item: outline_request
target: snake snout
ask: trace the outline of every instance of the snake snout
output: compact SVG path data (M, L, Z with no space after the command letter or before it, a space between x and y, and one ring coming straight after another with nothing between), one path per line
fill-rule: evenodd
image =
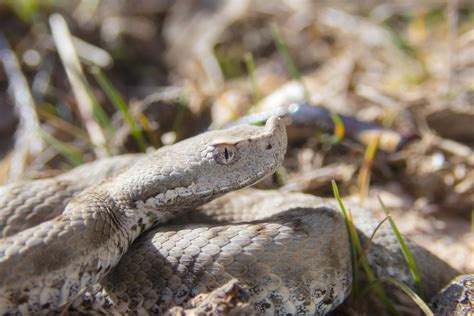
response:
M279 165L283 159L286 152L287 142L287 137L285 124L281 118L276 116L271 116L267 121L265 126L265 130L271 134L272 141L277 148L283 148L283 150L276 150L276 156L278 156L277 160ZM268 144L266 148L268 150L272 149L272 145L268 146Z
M267 121L265 125L265 130L270 132L274 132L276 130L284 129L285 127L280 117L275 116L271 116Z

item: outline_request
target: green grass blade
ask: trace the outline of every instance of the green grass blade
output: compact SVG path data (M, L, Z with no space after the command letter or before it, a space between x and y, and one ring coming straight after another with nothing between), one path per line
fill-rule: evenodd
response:
M87 96L89 102L90 102L92 109L92 114L96 122L98 122L99 126L104 129L108 131L112 136L115 132L115 129L113 128L111 120L106 112L100 104L92 91L91 87L89 83L83 73L76 73L77 78L81 84L83 89ZM107 147L107 143L103 145L108 153L111 150ZM75 72L72 68L70 72Z
M52 135L41 129L38 129L37 132L45 141L53 147L73 166L78 166L84 164L81 151L74 147L59 140Z
M253 93L254 103L257 104L260 102L260 90L259 92L256 76L256 67L254 59L252 54L250 53L246 53L244 57L247 70L250 80L252 87Z
M335 198L338 202L344 217L345 224L347 229L351 244L351 247L355 245L353 240L352 240L354 236L352 235L350 227L350 220L348 214L340 196L337 185L335 180L332 180L332 187L333 193ZM354 253L356 252L354 247Z
M386 28L390 34L392 42L399 50L405 54L410 57L415 58L417 57L417 51L415 47L416 46L411 45L409 41L407 41L397 29L387 24L386 23Z
M89 90L89 94L92 96L93 102L93 114L94 116L102 127L106 129L109 133L113 135L115 133L115 129L113 127L110 119L105 111L100 104Z
M34 17L38 14L40 7L40 3L36 0L5 0L4 4L8 5L15 13L19 17L26 23L33 23Z
M411 288L402 282L394 278L388 277L384 278L382 278L383 281L391 284L398 287L399 288L407 294L419 307L427 316L434 316L433 312L431 310L421 297L416 294Z
M355 239L358 238L354 233L354 225L350 219L345 207L340 196L338 188L335 180L332 180L332 186L333 194L338 203L343 214L343 216L346 227L348 233L351 250L351 259L353 278L352 291L355 297L357 298L359 294L359 267L357 258L358 254Z
M92 113L96 121L99 123L100 127L106 129L111 135L115 135L115 129L113 128L111 120L106 112L98 101L96 97L92 91L91 87L84 74L82 73L77 74L78 78L83 86L83 88L88 97L92 107ZM107 151L110 151L109 148L106 148ZM107 143L104 145L107 146Z
M129 126L132 136L136 141L141 151L145 151L147 147L147 143L143 134L141 130L137 125L134 119L130 113L127 105L123 98L120 94L113 86L106 76L99 67L92 67L91 72L98 83L106 94L109 100L115 107L123 116Z
M304 97L306 102L309 102L309 94L305 86L300 72L290 54L287 46L284 40L280 30L276 24L272 24L271 27L273 40L281 57L283 58L288 67L290 72L293 79L299 83L300 83L304 90Z
M379 286L382 282L390 284L400 289L412 299L424 313L425 315L430 316L435 316L431 310L428 305L424 302L422 298L417 295L411 288L402 282L394 278L390 277L383 277L376 280L367 286L361 296L366 296L369 291L376 286Z
M338 202L344 217L345 224L348 231L351 247L351 259L353 266L353 274L354 276L354 271L358 270L358 258L363 252L362 246L355 227L344 205L340 196L336 182L332 179L332 185L333 193L335 197ZM376 293L387 309L392 315L400 315L393 305L389 300L382 287L379 285L373 287ZM365 256L361 256L361 265L365 272L370 283L372 283L378 279L375 274L372 270ZM353 285L353 289L358 289L358 284ZM359 282L359 279L354 278L353 282Z
M359 260L357 258L363 251L359 237L358 237L356 229L352 221L351 217L347 211L344 205L340 196L336 182L332 179L332 185L333 193L340 206L349 235L352 253L353 265L353 269L356 270L359 268L358 264ZM371 271L370 266L364 267L364 260L360 260L364 269L367 272L369 279L376 279L375 274Z
M381 205L386 215L389 216L389 220L391 224L393 230L399 242L405 259L409 267L410 272L414 281L419 294L423 297L424 293L419 272L418 272L415 261L411 253L405 240L401 234L395 222L390 214L389 210L385 205L380 197L378 197L379 202Z
M183 92L180 97L178 102L177 103L177 112L174 120L173 123L172 129L176 136L175 141L177 141L182 138L181 137L181 129L184 119L185 112L187 103L187 93Z

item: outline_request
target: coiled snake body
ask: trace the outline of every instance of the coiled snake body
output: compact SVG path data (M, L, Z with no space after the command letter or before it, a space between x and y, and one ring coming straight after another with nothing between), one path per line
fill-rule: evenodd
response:
M208 132L145 156L133 155L118 157L85 165L55 178L14 184L0 189L0 283L0 314L40 314L64 311L91 313L161 314L176 306L184 306L191 298L220 288L235 278L245 290L254 312L270 314L322 314L338 306L349 294L352 276L347 232L340 214L327 201L303 194L285 194L275 191L264 192L253 190L235 192L208 203L223 194L252 184L273 172L281 164L286 148L285 128L277 118L271 118L264 127L242 126L220 131ZM369 261L379 275L394 276L413 287L413 282L392 232L384 229L376 236L367 254ZM455 275L456 271L421 247L410 244L429 296L434 294ZM355 213L355 222L364 241L369 237L377 223L362 210ZM161 225L170 220L174 221L169 225Z

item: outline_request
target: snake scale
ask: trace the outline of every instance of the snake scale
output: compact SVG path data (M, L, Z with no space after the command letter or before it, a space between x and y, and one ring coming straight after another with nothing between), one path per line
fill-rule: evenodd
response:
M278 118L270 118L265 127L239 126L224 130L207 132L147 155L125 155L89 163L57 177L11 184L0 189L0 314L52 314L67 311L72 314L162 314L190 304L197 297L210 293L205 300L232 306L232 293L247 297L243 309L250 313L269 314L324 314L341 304L350 292L352 276L348 238L343 219L331 202L305 194L247 189L222 195L250 185L273 173L283 160L287 144L285 128ZM378 276L394 276L410 286L414 285L395 236L390 228L381 227L366 255ZM435 256L413 243L409 244L420 270L428 298L434 295L458 272ZM367 241L378 222L365 210L351 205L361 241Z

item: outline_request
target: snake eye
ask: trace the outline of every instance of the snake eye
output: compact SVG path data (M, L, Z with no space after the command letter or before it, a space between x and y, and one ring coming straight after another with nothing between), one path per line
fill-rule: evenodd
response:
M213 157L218 164L227 165L234 163L238 158L238 152L236 147L232 145L227 144L223 144L221 145L217 145L214 151Z

